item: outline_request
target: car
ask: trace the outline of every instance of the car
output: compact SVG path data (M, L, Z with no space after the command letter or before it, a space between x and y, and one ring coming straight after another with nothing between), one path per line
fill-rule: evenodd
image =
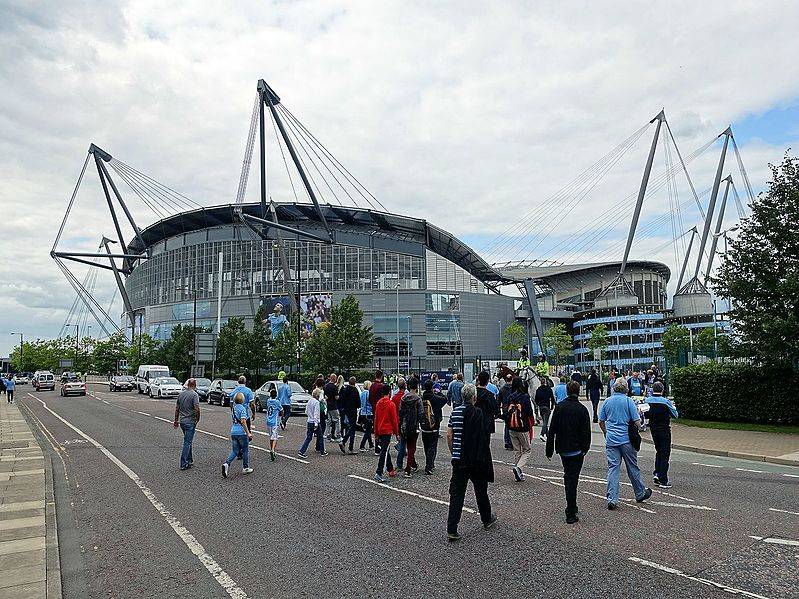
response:
M76 379L72 380L62 380L60 388L60 396L66 397L72 394L76 395L85 396L87 395L86 386L86 382Z
M19 373L14 376L14 379L17 385L28 384L30 383L30 378L29 373Z
M137 372L136 379L136 386L139 394L145 393L150 394L150 381L160 377L170 377L170 372L168 366L158 365L140 365Z
M149 386L148 394L151 398L156 397L160 398L165 397L177 397L182 390L182 385L175 377L159 377L151 380Z
M79 379L78 375L74 372L64 372L61 376L61 382L63 383L69 381L74 381Z
M220 405L229 406L231 402L233 389L238 386L238 382L234 380L217 379L212 382L210 386L207 400L209 404L216 403Z
M210 379L204 378L196 378L196 386L195 390L199 397L199 401L208 401L208 396L210 387L212 383ZM187 380L183 385L183 389L187 388Z
M109 389L111 392L116 391L130 391L134 389L135 385L135 380L133 376L127 375L114 375L109 380Z
M294 381L289 381L288 383L292 391L291 399L292 403L291 413L304 413L308 402L311 396L300 384ZM282 381L275 380L265 382L262 386L257 389L255 393L255 402L257 411L264 411L272 389L278 392L280 388L284 383Z
M55 390L55 377L52 372L46 371L38 371L34 373L33 382L33 386L36 391L40 391L44 389Z

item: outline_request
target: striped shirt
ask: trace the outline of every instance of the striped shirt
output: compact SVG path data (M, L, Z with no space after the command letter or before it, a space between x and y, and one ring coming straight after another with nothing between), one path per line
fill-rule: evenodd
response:
M453 429L452 452L452 462L459 460L460 456L462 440L464 415L465 405L460 405L454 408L450 416L448 426Z

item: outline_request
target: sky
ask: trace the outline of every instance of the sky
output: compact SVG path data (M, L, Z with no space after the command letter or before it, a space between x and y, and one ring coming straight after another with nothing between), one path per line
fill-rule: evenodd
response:
M688 156L731 125L755 194L769 181L768 163L779 162L789 147L799 148L799 42L793 24L799 21L799 4L792 2L502 2L198 2L187 3L0 0L0 205L4 226L0 241L0 355L7 355L21 330L29 338L57 336L76 297L49 253L91 142L202 206L235 201L257 80L264 77L281 97L283 103L390 211L423 218L459 236L492 260L530 258L584 260L604 255L620 259L654 126L641 130L663 107L682 155ZM648 196L631 256L661 259L674 271L682 255L668 241L701 221L685 177L674 175L673 182ZM89 168L58 248L92 252L114 230L94 171ZM602 179L584 174L585 196L556 194L637 131L639 136ZM294 199L273 137L268 139L269 194L277 201ZM698 193L710 188L721 148L718 141L687 166ZM159 218L121 184L120 189L142 227ZM106 306L114 295L113 278L101 271L94 291ZM724 166L746 202L745 187L733 156ZM665 144L661 141L653 168L653 180L668 167ZM246 200L257 200L257 178L252 175ZM731 205L725 229L738 217ZM82 280L87 271L76 265L73 272ZM597 228L605 235L578 237Z

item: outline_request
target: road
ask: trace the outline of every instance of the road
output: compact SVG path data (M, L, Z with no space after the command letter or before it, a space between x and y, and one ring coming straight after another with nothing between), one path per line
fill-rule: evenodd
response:
M622 508L609 513L604 498L605 462L598 428L580 481L580 523L566 526L559 459L548 461L537 438L524 482L516 483L507 465L513 454L503 449L500 433L492 441L498 481L488 490L500 521L491 531L483 531L477 514L463 513L461 542L449 545L445 537L449 471L445 439L440 440L436 475L393 479L383 487L372 482L376 460L372 452L343 456L334 444L324 458L310 451L305 461L295 453L304 435L304 417L294 416L279 442L277 462L270 462L260 414L251 458L254 474L240 475L240 462L233 462L230 479L222 479L220 465L229 450L229 409L202 404L202 418L194 445L194 467L186 472L177 470L182 434L172 428L174 402L90 385L88 397L61 398L57 393L18 389L23 413L46 438L52 455L65 597L226 597L363 596L369 597L470 596L603 597L723 597L732 593L752 597L799 597L799 471L795 468L676 451L672 458L673 490L655 490L651 502L635 505L629 484L622 486ZM645 444L641 454L642 471L651 471L653 450ZM468 490L466 506L474 510L474 498Z

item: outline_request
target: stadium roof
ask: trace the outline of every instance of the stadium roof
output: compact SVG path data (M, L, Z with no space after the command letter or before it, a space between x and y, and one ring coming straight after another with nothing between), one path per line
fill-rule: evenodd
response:
M481 281L487 283L501 283L507 279L467 245L449 233L421 219L353 207L328 205L320 205L325 218L333 231L367 231L370 235L424 244L429 249L456 264ZM233 203L183 212L163 219L143 229L141 233L147 247L151 247L161 241L171 237L205 228L236 224L240 222L235 215ZM312 204L294 203L274 203L279 223L301 229L305 227L322 228L322 223ZM246 203L241 205L244 213L261 217L260 203ZM135 237L129 244L130 253L142 253L146 250Z
M613 269L617 272L621 265L621 261L611 261L607 262L576 264L568 264L544 266L530 265L523 263L512 265L504 265L498 269L504 276L511 278L531 278L542 281L565 275L575 275L581 272L602 269ZM657 261L641 260L629 260L627 264L628 270L639 269L645 269L657 272L669 280L671 272L668 266Z

